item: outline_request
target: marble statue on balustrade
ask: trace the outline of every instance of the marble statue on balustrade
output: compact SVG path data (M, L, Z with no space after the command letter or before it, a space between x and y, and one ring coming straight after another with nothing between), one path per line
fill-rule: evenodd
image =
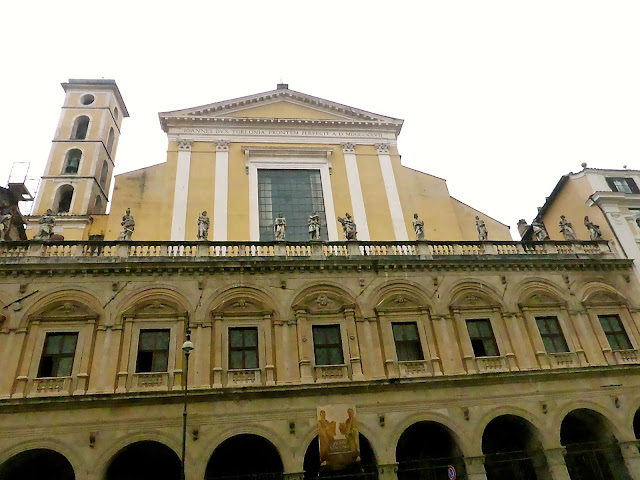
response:
M10 241L9 234L9 230L11 226L12 214L8 211L4 211L0 216L0 241Z
M134 231L135 227L135 221L131 213L130 208L127 208L126 212L122 219L121 226L122 224L123 229L118 238L119 241L132 241L132 235Z
M559 223L560 231L563 235L566 241L573 241L577 239L572 227L571 223L567 221L565 216L561 214L561 219Z
M345 218L339 217L338 216L338 220L342 225L344 236L347 241L353 240L357 240L357 232L356 225L351 216L348 212L345 214Z
M274 236L276 241L284 241L286 233L286 220L281 211L278 216L275 220L274 225Z
M414 216L413 225L415 232L417 241L421 241L425 240L424 225L424 221L419 219L417 213L415 213Z
M40 227L38 234L33 238L39 240L48 240L52 237L55 224L55 217L52 210L48 209L46 212L46 214L41 217L39 223Z
M534 220L531 225L532 227L535 238L538 241L544 241L549 240L549 236L547 231L545 225L541 222Z
M584 224L588 231L589 231L591 240L597 240L601 239L602 235L600 228L598 225L596 225L589 220L588 216L584 216Z
M320 221L319 216L315 211L310 216L308 222L308 229L310 240L320 240Z
M475 217L476 223L476 227L478 234L479 240L482 241L487 241L488 239L488 231L486 227L485 222L477 216Z
M210 225L210 220L208 216L206 211L203 211L198 219L198 228L197 239L205 241L208 239L208 233Z

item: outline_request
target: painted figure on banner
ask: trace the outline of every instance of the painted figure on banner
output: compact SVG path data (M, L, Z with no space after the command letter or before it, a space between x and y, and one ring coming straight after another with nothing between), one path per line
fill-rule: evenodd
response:
M360 461L359 440L355 406L345 405L329 405L318 407L318 428L320 463L322 468L333 470L339 470Z
M424 228L424 221L419 219L417 213L415 213L414 216L413 225L415 232L417 241L421 241L425 239Z
M198 221L198 229L197 240L208 240L208 233L210 225L210 220L208 216L206 211L203 211L201 215L199 216Z
M351 216L347 211L344 218L338 216L338 221L342 224L344 236L346 241L353 240L357 240L357 230L356 225Z
M286 220L281 211L278 216L275 220L274 225L274 235L276 241L284 241L286 232Z
M310 240L320 240L320 222L319 215L314 211L310 216L308 222L308 229Z

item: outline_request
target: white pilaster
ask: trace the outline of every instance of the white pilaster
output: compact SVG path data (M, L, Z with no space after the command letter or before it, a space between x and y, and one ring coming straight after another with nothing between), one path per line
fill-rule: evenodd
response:
M377 151L387 198L389 206L393 228L396 240L401 241L408 241L408 235L399 196L396 182L389 153L389 145L385 143L381 144L376 144Z
M228 165L229 149L228 142L221 140L216 142L215 175L214 205L213 224L213 241L227 241L227 231L228 219L227 215L228 207Z
M355 151L355 145L351 143L344 143L341 145L343 150L347 174L347 178L350 192L353 211L353 217L356 224L358 240L370 241L370 237L360 181Z
M185 240L185 234L189 176L192 140L178 140L178 154L174 195L173 213L172 217L171 236L171 241L180 241Z

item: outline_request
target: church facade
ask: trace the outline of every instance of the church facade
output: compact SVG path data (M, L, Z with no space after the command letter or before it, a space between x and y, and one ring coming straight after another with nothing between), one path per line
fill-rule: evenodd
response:
M309 479L339 476L355 480L441 479L452 469L462 479L640 479L640 457L636 444L640 429L640 286L629 261L606 240L512 242L507 226L449 196L445 181L402 166L396 144L403 121L296 92L283 85L269 92L158 115L168 141L167 161L113 177L119 136L127 110L116 83L109 80L70 80L51 152L27 227L28 241L0 242L0 479L33 478L55 470L61 479L180 478L183 465L186 479ZM342 470L328 471L320 458L318 406L347 405L359 431L359 460ZM181 349L185 343L194 347L187 357Z

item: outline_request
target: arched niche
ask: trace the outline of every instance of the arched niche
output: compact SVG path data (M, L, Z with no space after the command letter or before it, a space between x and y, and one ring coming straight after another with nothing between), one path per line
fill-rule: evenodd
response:
M85 140L87 136L90 122L90 117L83 115L76 118L73 125L70 138L72 140Z
M257 289L247 288L235 288L225 292L215 300L211 312L213 322L214 348L214 385L218 386L241 387L251 385L274 385L276 380L276 357L274 331L274 307L266 295Z
M16 381L14 396L46 396L77 395L85 393L88 386L94 338L99 316L93 309L83 302L71 298L71 292L53 293L50 302L45 298L35 311L26 315L24 323L27 328L26 343L32 345L34 354L22 366Z
M0 465L0 479L5 480L37 480L45 478L53 480L75 480L76 477L72 465L66 457L56 451L42 448L38 448L24 451L10 458L5 462Z
M343 381L349 379L364 379L360 355L360 348L356 323L362 319L359 310L350 296L341 289L328 285L319 285L308 289L298 295L292 304L293 315L297 323L298 342L300 359L300 378L303 383Z
M59 187L56 192L54 199L53 205L53 209L55 213L69 213L71 209L74 192L74 188L71 184L67 184Z
M586 408L579 408L568 413L562 421L560 435L562 445L566 448L565 461L571 478L592 478L598 480L626 480L630 477L623 459L618 442L610 426L609 420L600 413Z
M261 436L253 434L240 434L228 438L216 447L208 462L205 474L205 480L214 480L233 477L259 478L265 480L279 480L283 478L284 469L281 457L276 447L269 441ZM251 456L251 461L247 461L247 455Z
M409 426L400 436L396 449L396 460L398 464L398 480L416 480L436 478L446 479L449 464L455 467L459 479L466 478L465 466L462 452L453 433L445 425L432 421L421 421Z
M109 463L105 476L105 480L138 480L144 478L152 478L156 480L179 480L181 476L181 462L179 457L170 447L155 441L146 440L136 442L128 445L115 454Z
M531 480L552 480L549 471L539 434L536 428L524 418L514 415L500 415L489 422L485 428L482 437L482 450L485 457L485 469L488 480L501 480L507 478L525 478Z

